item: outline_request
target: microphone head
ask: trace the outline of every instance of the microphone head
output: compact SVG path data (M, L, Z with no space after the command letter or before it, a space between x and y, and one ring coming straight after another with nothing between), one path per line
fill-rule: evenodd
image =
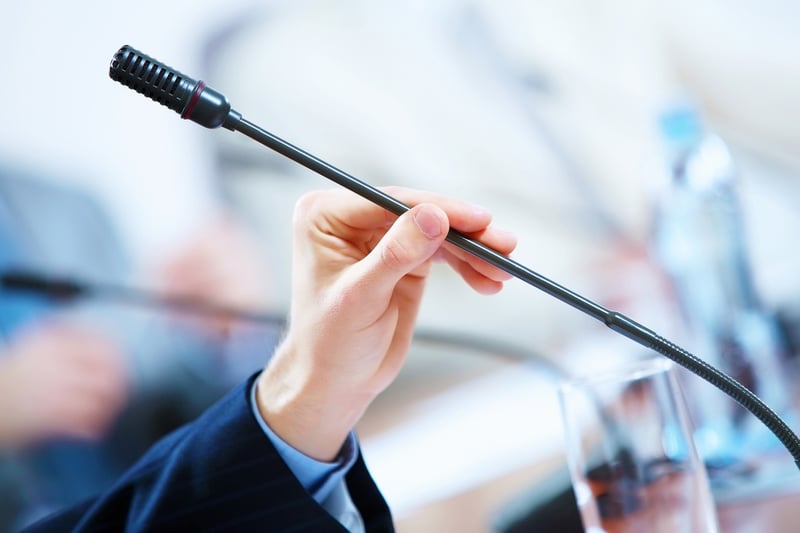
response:
M112 59L109 68L109 76L114 80L179 113L183 113L196 87L198 82L144 54L127 45L119 49Z
M241 117L237 112L233 111L226 97L208 86L202 81L197 81L141 52L126 44L118 50L110 62L109 75L112 79L157 102L180 114L182 118L191 120L209 128L224 126L231 130Z

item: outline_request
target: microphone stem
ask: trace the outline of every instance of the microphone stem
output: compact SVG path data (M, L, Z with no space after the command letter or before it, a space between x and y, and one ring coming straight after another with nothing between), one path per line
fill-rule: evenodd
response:
M278 137L241 117L239 124L235 124L235 130L329 179L398 216L409 210L409 206L393 197ZM605 322L610 311L537 273L481 243L467 237L461 233L450 229L446 239L450 243L478 257L523 281L574 307L598 320Z
M161 296L119 286L105 285L95 285L86 288L86 296L92 295L98 298L103 298L113 301L121 301L143 307L155 308L166 308L191 314L220 318L225 318L260 324L267 323L282 323L283 319L279 316L260 313L248 312L237 309L222 306L202 301L196 299L177 296Z
M796 466L800 469L800 439L777 414L758 397L737 381L699 358L624 315L606 308L558 284L488 247L454 230L450 230L446 239L450 243L600 321L613 330L647 348L655 351L689 370L730 396L753 414L767 426L793 456ZM288 158L342 186L398 216L409 210L409 206L387 194L250 122L238 114L231 120L230 129L237 131Z
M193 298L181 296L164 295L116 285L95 283L89 284L71 279L49 277L22 270L11 270L0 273L0 291L12 291L25 292L42 295L60 302L72 302L81 298L92 297L113 302L122 302L145 308L160 309L165 308L192 314L266 324L283 325L284 319L282 315L252 312L211 303Z

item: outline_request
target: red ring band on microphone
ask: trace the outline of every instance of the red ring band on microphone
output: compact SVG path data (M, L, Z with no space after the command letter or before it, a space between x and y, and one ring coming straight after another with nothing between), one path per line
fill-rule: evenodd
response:
M206 85L201 79L197 84L187 105L184 111L181 115L181 118L185 119L189 119L200 98L201 93L205 89Z

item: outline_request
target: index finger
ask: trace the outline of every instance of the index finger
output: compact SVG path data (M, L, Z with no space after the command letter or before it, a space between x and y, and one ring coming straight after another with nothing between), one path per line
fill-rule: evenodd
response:
M448 216L451 227L465 233L478 232L486 228L491 222L492 216L488 210L465 201L435 193L396 186L379 189L383 192L410 207L423 203L433 203L443 209ZM336 208L335 212L329 211L329 214L341 222L358 229L371 229L389 227L398 216L349 190L336 189L318 193L329 199Z

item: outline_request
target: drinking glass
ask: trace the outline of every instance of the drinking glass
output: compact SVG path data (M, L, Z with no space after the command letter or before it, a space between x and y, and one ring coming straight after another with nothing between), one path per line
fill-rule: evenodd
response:
M715 507L705 469L692 441L686 407L670 361L661 358L634 361L610 372L563 381L559 388L559 397L565 433L567 459L575 495L585 530L592 533L607 532L657 532L706 533L718 531Z

